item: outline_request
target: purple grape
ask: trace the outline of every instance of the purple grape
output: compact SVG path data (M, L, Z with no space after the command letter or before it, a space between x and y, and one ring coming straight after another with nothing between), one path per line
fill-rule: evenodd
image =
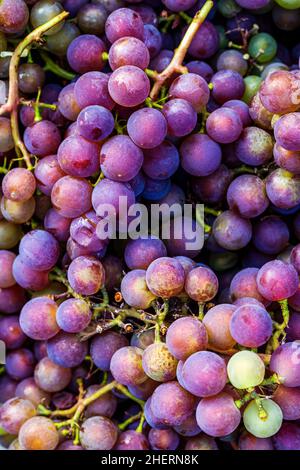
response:
M2 375L0 378L0 402L3 403L10 399L15 397L16 395L16 389L18 382L14 380L7 375Z
M78 133L86 139L95 142L99 142L103 140L111 134L114 128L114 119L112 113L108 110L102 106L95 105L93 106L89 106L83 109L79 114L77 120L77 127Z
M204 134L193 134L185 138L180 147L181 163L182 167L190 174L194 176L206 176L211 174L217 170L221 162L221 147L208 136Z
M273 204L277 207L283 209L289 209L296 206L300 203L300 177L286 171L282 169L277 169L268 175L266 182L266 189L268 197Z
M114 291L115 286L119 286L121 281L123 270L123 265L122 261L117 257L113 255L109 254L102 261L103 266L105 271L105 286L108 291Z
M20 310L26 301L25 292L23 288L15 284L14 286L6 288L0 288L0 312L2 313L9 314L14 313Z
M152 397L151 395L147 400L144 407L144 413L146 422L152 427L150 428L161 429L168 429L168 426L163 424L160 420L155 417L151 409L151 405Z
M220 41L218 32L214 25L210 21L205 21L194 37L190 46L188 50L189 54L194 58L199 59L206 59L211 57L218 51Z
M210 92L207 83L204 78L197 74L193 73L188 73L182 75L178 77L173 81L169 91L170 96L172 99L176 98L183 99L189 102L195 109L197 113L201 112L207 104L209 99Z
M77 333L83 330L87 327L91 320L92 314L88 305L84 300L72 298L64 301L59 306L56 313L56 318L58 326L64 331L68 333Z
M181 293L184 286L185 272L178 260L167 257L162 257L153 261L148 267L146 273L146 280L148 287L153 294L159 297L168 298L175 296Z
M227 393L224 392L212 397L203 398L198 405L196 415L197 422L201 430L210 436L217 437L227 436L237 428L241 419L241 415L239 410L235 405L233 397Z
M63 88L59 94L58 99L58 108L61 114L67 119L71 121L76 121L78 115L80 111L78 104L75 97L75 83L70 83Z
M145 44L141 40L134 37L123 37L114 42L109 51L109 65L113 71L122 66L127 65L132 65L137 67L143 70L147 68L149 64L150 60L150 55L148 50Z
M270 369L278 375L282 384L287 387L299 387L300 383L300 373L299 350L299 342L295 341L296 342L289 342L281 345L272 353L270 365Z
M177 320L171 324L167 331L166 340L166 344L170 352L179 360L184 360L194 353L206 349L208 342L208 337L206 329L200 321L193 317L184 317Z
M213 86L212 91L212 97L217 103L222 104L230 100L237 100L242 98L245 90L245 85L242 76L237 72L233 70L221 70L212 76L211 82Z
M282 147L276 142L273 150L274 158L277 165L284 170L299 175L300 173L300 152L288 150Z
M210 65L203 61L195 60L197 61L192 61L187 63L186 66L187 67L189 72L195 74L200 75L203 79L204 77L205 81L209 83L213 75L213 70Z
M273 437L273 441L275 449L281 451L291 451L291 450L295 451L300 449L300 429L298 425L293 423L283 423L282 427L277 434Z
M54 363L47 357L43 357L38 363L35 368L34 373L34 378L36 383L41 389L51 393L60 391L67 387L71 380L71 370Z
M165 104L162 111L166 119L168 128L167 133L171 136L180 137L185 136L191 133L194 129L196 125L197 121L197 114L195 110L191 104L187 100L181 99L173 99Z
M300 405L299 407L300 399L299 401L300 395L300 387L287 387L282 384L278 386L273 395L273 400L279 405L281 409L283 414L283 418L286 420L300 420Z
M33 195L35 191L36 187L36 183L33 174L28 170L24 168L14 168L4 175L2 182L2 191L4 196L9 199L16 201L26 201L30 199Z
M149 377L146 381L140 384L133 386L129 386L128 389L134 396L140 399L145 400L149 398L152 394L155 389L159 384L159 383L155 381L150 378Z
M0 287L1 289L11 287L16 284L16 282L13 276L12 267L16 256L13 252L6 250L0 250Z
M233 178L233 173L225 165L221 164L214 172L210 174L210 175L192 178L191 183L192 190L197 197L203 202L209 204L216 204L221 202L224 198L226 194L228 186Z
M265 450L274 450L274 447L273 447L271 438L258 438L254 436L246 431L245 430L239 438L238 444L239 446L239 450L260 450L258 451Z
M251 9L255 10L260 9L266 6L269 2L269 0L237 0L237 4L241 6L246 9Z
M259 91L259 96L262 104L269 112L279 114L284 114L296 111L299 107L298 85L297 77L290 72L285 70L278 70L268 74L268 75L262 84Z
M75 98L78 105L81 110L88 106L93 105L99 105L104 107L110 110L114 107L114 103L108 92L108 81L109 79L107 75L101 72L89 72L84 74L76 81L74 89Z
M151 6L144 4L140 4L142 5L131 5L130 8L131 9L135 11L140 15L142 19L144 24L152 24L156 26L158 22L157 16L154 10Z
M21 449L30 450L54 450L57 446L59 442L59 434L53 422L48 418L40 416L35 416L24 423L20 430L19 437L18 437Z
M178 435L175 431L171 429L165 430L154 429L150 429L148 437L151 449L156 450L176 450L179 445L180 440Z
M56 155L51 155L43 158L44 159L39 160L35 168L34 173L36 180L37 184L37 188L44 194L50 197L53 186L56 182L65 175L64 171L60 168Z
M0 412L0 425L3 430L10 434L17 435L22 425L29 419L35 416L36 412L35 407L29 400L20 398L12 398L1 405Z
M235 111L239 116L242 122L244 128L245 127L251 125L251 118L249 112L249 106L243 101L237 99L233 99L233 100L226 101L223 105L223 107L226 107L231 109Z
M213 234L218 244L222 247L229 250L238 250L244 247L248 244L251 239L252 235L252 227L250 221L242 218L233 212L229 211L226 211L219 215L216 219L213 225Z
M156 342L148 346L144 351L142 361L143 368L148 377L158 382L167 382L176 378L177 359L171 354L166 344L160 342Z
M56 209L50 208L45 215L44 222L44 226L46 230L54 236L57 240L61 242L61 241L66 242L69 237L71 219L62 216L58 213Z
M142 194L141 194L144 199L151 201L160 201L165 197L167 196L171 188L171 181L168 177L168 179L161 180L155 179L149 177L145 177L145 186Z
M266 193L265 183L258 177L253 175L241 175L232 182L229 187L227 193L227 200L230 209L239 213L242 217L249 218L256 217L261 214L267 209L269 202Z
M95 172L99 171L100 164L99 163L99 148L97 144L93 142L90 142L80 135L75 135L64 140L59 147L57 154L58 162L63 172L69 175L77 177L87 177L92 176Z
M134 269L125 275L122 280L120 289L124 300L130 306L139 309L145 309L149 308L156 297L150 291L147 286L146 281L146 271L142 269Z
M253 243L255 247L259 250L264 253L273 255L282 252L288 244L290 235L288 227L284 221L280 218L276 216L271 215L263 218L255 224L253 234Z
M136 347L130 346L126 346L117 350L113 355L111 359L110 365L110 369L114 379L124 385L137 385L143 382L148 378L144 371L142 365L142 358L143 350Z
M267 299L271 301L279 301L290 297L296 293L299 283L299 279L296 269L291 265L279 260L275 260L267 263L260 269L257 275L257 284L259 292Z
M19 382L15 392L17 397L25 399L30 401L33 405L37 406L42 403L47 406L50 402L50 394L39 388L35 382L34 378L30 377L23 380Z
M110 77L108 83L108 87L109 93L114 102L122 106L131 108L143 103L149 94L150 90L150 82L145 72L133 65L125 65L115 70Z
M32 299L26 303L21 312L20 317L20 325L25 334L31 338L37 340L46 340L56 335L59 331L59 327L56 321L56 316L57 306L55 302L49 298L45 297L38 297Z
M226 50L219 55L217 62L217 71L231 70L238 73L242 76L246 75L248 68L247 62L244 58L242 52L235 50ZM217 82L220 83L218 79L222 76L218 76ZM230 88L234 88L231 83ZM226 77L223 75L222 80ZM227 84L226 80L223 84ZM215 81L215 75L213 79ZM218 90L217 91L218 94ZM222 90L221 91L222 94Z
M190 414L179 426L175 426L174 429L178 434L182 436L189 437L198 435L201 431L198 425L196 420L196 416L194 414Z
M17 349L8 353L6 359L6 371L10 376L12 378L16 380L21 380L25 378L29 377L33 374L35 363L34 357L32 353L29 349L21 348L23 349Z
M88 346L86 342L80 341L76 334L72 334L66 333L61 331L47 342L47 352L50 359L52 361L56 364L64 368L75 367L81 364L88 352Z
M222 391L225 386L227 379L226 365L224 360L215 353L207 351L201 351L195 353L188 357L183 366L182 371L182 379L186 389L195 396L202 397L207 397L215 395Z
M104 66L104 62L102 56L106 49L103 41L95 35L85 34L86 35L81 35L73 40L70 44L67 51L67 56L68 62L71 68L78 73L83 74L87 72L94 71L98 71L102 70ZM85 54L87 50L89 53Z
M135 346L139 348L145 350L151 343L152 345L155 339L155 333L154 329L147 329L147 330L135 333L132 335L130 343L131 346Z
M169 141L165 140L159 145L153 149L149 149L144 151L144 157L143 170L146 175L154 179L163 180L170 177L175 173L178 168L179 164L179 155L177 150L175 146Z
M166 49L162 49L158 55L153 59L151 60L150 65L151 68L159 73L163 71L170 63L173 57L174 53L173 51Z
M166 256L166 249L164 243L159 239L153 236L149 236L148 238L141 238L134 240L130 240L127 244L125 250L124 256L127 266L131 269L147 269L151 262L158 258Z
M249 111L251 118L253 121L257 126L266 130L271 130L272 128L272 120L273 114L264 107L260 99L259 93L256 93L253 98L250 104Z
M86 179L78 178L67 175L59 179L53 186L51 194L51 200L54 207L58 212L61 215L68 218L74 218L79 216L88 211L91 207L92 186Z
M58 128L52 121L44 120L36 123L31 127L26 128L24 135L24 141L25 145L29 152L39 157L43 157L48 155L55 154L58 148L61 141L61 136Z
M255 127L246 127L243 131L239 139L235 145L235 151L237 156L239 160L246 164L251 166L255 166L262 165L268 163L270 159L271 161L273 149L273 142L272 138L269 133L262 129Z
M230 322L233 315L236 309L235 305L227 304L219 304L208 310L204 317L203 322L207 332L209 345L217 349L222 350L226 350L230 349L234 346L236 342L233 338L230 332Z
M23 261L27 266L39 271L50 270L57 262L59 255L59 246L57 240L49 232L42 230L33 230L28 233L22 238L19 248L19 252Z
M102 251L106 246L106 241L101 240L97 237L96 233L96 229L97 225L101 219L97 216L95 212L91 210L85 214L78 218L72 220L70 227L70 234L73 240L81 246L91 251L97 253Z
M226 144L236 141L239 137L242 131L243 126L240 118L237 112L229 108L223 107L212 112L209 116L206 122L206 129L209 137L219 143Z
M133 113L130 117L127 124L127 129L129 136L135 143L135 144L144 149L152 149L161 144L166 136L167 130L167 121L161 112L152 108L143 108Z
M116 181L127 182L133 179L139 172L143 163L143 154L139 147L136 146L128 136L122 135L118 135L112 137L105 142L101 148L100 155L100 159L101 169L106 178ZM123 157L120 159L120 154Z
M114 450L125 451L136 450L140 451L149 449L149 444L147 439L145 435L141 433L137 432L133 430L129 430L122 432L119 436L114 448Z
M256 348L266 343L271 338L273 327L271 318L267 311L259 306L255 305L245 305L237 308L233 314L230 323L230 332L232 336L240 345L251 348Z
M135 177L128 182L132 188L136 197L140 196L143 192L145 188L145 179L143 174L141 170Z
M293 151L300 151L300 140L297 134L297 129L299 129L300 121L300 113L291 113L283 116L275 122L274 131L275 138L278 144L288 150Z
M209 301L213 299L216 295L218 291L219 286L217 277L212 270L206 267L199 266L191 270L188 274L186 278L185 285L185 290L189 297L198 302L204 303Z
M154 25L150 24L145 24L144 27L144 42L149 51L151 59L157 56L157 55L160 51L162 46L162 37L160 32Z
M42 271L34 269L27 265L26 261L19 255L15 260L13 266L13 271L14 277L16 281L19 285L25 289L29 289L35 291L43 290L45 288L49 285L49 280L48 271Z
M115 396L110 392L106 393L98 398L88 405L85 411L85 417L89 418L89 417L98 415L110 418L113 416L117 408L117 400ZM85 397L87 398L92 395L99 390L99 385L92 385L88 387Z
M170 226L167 222L166 232L163 230L162 236L164 237L164 241L166 245L169 256L187 256L190 258L195 258L199 253L203 245L202 226L193 219L187 216L181 217L181 208L177 208L174 213L175 219L170 220ZM168 209L166 215L168 218ZM176 215L176 211L178 211L178 216ZM170 227L170 233L168 232Z
M11 315L9 316L0 318L0 340L4 342L7 349L17 349L21 347L25 341L26 337L21 328L19 321L19 317L15 315ZM2 401L1 398L0 396L0 401Z
M90 353L93 360L96 366L100 369L106 371L110 371L110 365L111 359L115 352L121 348L128 346L128 341L125 336L113 331L107 331L96 337L92 340L90 349Z
M208 436L207 436L203 433L199 434L199 435L187 440L185 447L185 450L200 451L205 450L218 450L218 447L214 439Z
M256 300L260 302L264 305L268 305L269 302L265 299L259 291L257 281L257 277L259 269L255 267L250 267L241 270L237 273L236 273L231 282L230 287L230 294L233 301L243 298L247 298L248 297Z
M74 445L73 440L67 440L58 445L58 446L56 449L56 450L61 451L75 451L79 450L80 451L84 449L79 445Z
M158 386L153 393L150 404L150 409L154 416L161 424L173 427L182 424L189 415L194 411L197 401L196 397L195 397L181 387L177 381L169 381L171 382L164 383Z
M73 260L68 269L67 276L69 282L71 287L79 294L86 295L90 295L95 294L104 286L105 280L105 274L104 269L100 261L93 257L81 256Z
M189 10L192 6L193 7L196 2L196 0L163 0L162 4L163 3L169 10L176 12ZM169 450L173 450L175 449L171 449Z
M110 14L106 22L105 27L105 32L108 40L112 43L125 36L134 37L143 40L144 34L143 22L142 19L138 13L128 8L119 8Z
M107 204L111 205L115 210L116 215L120 214L119 213L119 207L121 199L125 199L127 203L127 208L128 208L135 203L135 196L131 187L129 184L120 182L113 181L107 178L103 179L94 187L92 195L92 203L93 207L96 212L101 214L102 208L107 206Z

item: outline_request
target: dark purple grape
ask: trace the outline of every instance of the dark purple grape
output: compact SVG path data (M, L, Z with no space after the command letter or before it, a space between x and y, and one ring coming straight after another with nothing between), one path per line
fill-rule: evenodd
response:
M21 64L18 70L18 82L19 90L23 93L28 94L32 94L37 92L39 88L43 87L45 80L45 73L43 69L40 65L32 63L25 64Z
M15 313L22 308L26 301L25 292L23 288L15 284L14 286L6 288L0 288L0 312L8 314Z
M225 165L221 164L214 172L210 174L210 175L192 178L191 182L191 186L194 193L200 200L202 202L209 204L217 204L221 202L224 198L226 194L228 186L233 178L233 173Z
M132 142L132 141L128 136L122 135L118 135L112 137L105 142L100 151L100 159L101 169L105 177L115 181L128 182L134 178L139 172L143 163L143 154L140 148ZM120 159L120 154L123 157Z
M293 423L283 423L282 427L277 434L273 437L273 441L275 449L281 451L286 450L284 451L299 450L300 448L300 429L298 425Z
M106 49L104 42L96 36L91 34L84 34L74 39L70 44L67 51L67 56L68 62L71 68L78 73L83 74L87 72L96 71L102 70L105 64L102 56ZM90 54L85 54L87 50Z
M244 58L242 52L233 49L231 50L227 50L221 53L218 58L217 63L217 71L227 70L231 70L238 73L242 76L246 75L248 68L247 62Z
M47 352L50 359L52 361L56 364L64 368L75 367L81 364L87 354L88 350L88 346L86 342L80 341L76 334L71 334L63 332L59 332L57 335L50 339L47 343Z
M206 176L211 174L217 170L221 162L221 147L208 136L203 134L193 134L185 138L180 147L181 163L182 167L190 174L194 176Z
M144 24L144 42L149 51L151 59L157 56L157 55L161 49L162 45L162 37L160 32L154 25L150 24L146 24L145 26Z
M201 27L196 34L188 50L189 54L193 57L197 59L205 59L209 58L214 55L217 51L219 46L220 41L218 32L214 25L210 21L205 21Z
M128 346L128 341L125 336L113 331L107 331L96 337L92 340L90 349L90 353L93 360L96 366L100 369L106 371L110 371L110 365L111 359L115 352L121 348Z
M21 328L20 325L18 316L14 315L9 316L0 318L0 340L5 343L7 349L17 349L21 347L25 341L26 337ZM1 396L0 399L2 402Z
M263 218L254 225L253 238L253 243L255 247L259 250L264 253L273 255L282 252L288 244L290 235L288 227L284 221L280 218L276 216L271 215Z
M269 204L269 201L267 197L265 183L259 177L252 175L241 175L234 180L229 186L227 193L227 201L230 209L237 212L243 217L248 218L252 218L262 214L267 208Z
M213 86L212 91L212 97L217 103L222 104L230 100L237 100L242 98L245 90L245 86L244 81L240 73L233 70L221 70L212 76L211 82Z
M32 376L34 370L35 362L32 352L28 349L22 348L24 349L17 349L8 353L6 359L6 371L13 379L17 380L21 380L28 377Z
M104 6L100 4L86 4L81 7L77 15L77 19L78 25L80 29L83 33L86 33L98 35L102 35L104 32L105 24L108 14Z
M141 238L134 240L129 240L126 246L124 255L125 261L127 265L130 269L147 269L151 262L158 258L166 256L166 249L164 243L159 239L153 236L149 236L148 238Z
M0 378L0 399L1 403L3 403L10 399L15 397L16 395L16 388L18 384L18 382L12 379L12 378L7 375L2 375Z

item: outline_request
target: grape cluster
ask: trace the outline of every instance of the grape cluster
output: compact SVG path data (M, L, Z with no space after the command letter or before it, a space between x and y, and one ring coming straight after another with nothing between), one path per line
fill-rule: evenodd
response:
M300 450L300 61L300 0L156 0L1 0L0 5L0 153L1 194L0 215L0 339L6 347L6 363L0 366L0 444L11 450L227 450ZM168 236L164 234L162 216L158 235L150 229L136 238L127 233L131 206L141 202L150 210L156 203L168 208L192 206L192 219L182 218L183 235L176 237L175 213ZM196 229L204 233L204 247L188 248ZM105 223L108 206L113 212L119 237ZM120 200L125 200L126 229ZM204 205L204 215L199 215L198 204Z

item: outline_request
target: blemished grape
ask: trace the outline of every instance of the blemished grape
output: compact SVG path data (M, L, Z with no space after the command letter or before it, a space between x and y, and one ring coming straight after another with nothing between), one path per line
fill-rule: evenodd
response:
M120 289L122 294L122 296L126 303L132 307L140 309L146 309L150 307L152 303L157 297L148 289L146 281L146 271L142 269L134 269L125 275L122 280Z
M184 287L185 272L178 260L167 257L161 257L151 263L148 267L146 273L146 280L149 290L156 296L164 298L169 298L177 295L181 293Z
M145 435L141 433L137 432L133 430L128 430L121 433L120 434L115 445L114 450L125 450L123 451L132 450L148 450L149 448L149 444L147 439Z
M219 287L218 280L216 276L212 270L208 268L199 266L193 269L189 272L186 278L185 285L185 290L188 295L194 300L198 302L204 303L209 301L213 299L217 293Z
M40 416L36 416L26 421L23 425L20 430L19 437L20 446L27 450L54 450L59 442L59 434L53 422L48 418Z
M216 348L220 350L226 350L231 349L235 345L236 341L232 336L230 330L230 322L233 315L236 309L235 305L227 304L219 304L210 309L204 316L203 323L205 327L207 332L209 345Z
M29 12L28 8L26 4L23 0L2 0L0 7L0 31L10 34L17 34L22 32L25 28L29 18Z
M257 280L258 268L250 267L242 270L235 274L231 281L230 286L230 294L233 300L240 299L246 297L257 300L267 306L269 302L263 297L258 288Z
M208 337L206 329L200 321L192 317L185 317L176 320L167 330L166 340L166 344L170 352L179 360L185 360L195 352L206 349L208 342Z
M239 425L241 418L241 413L234 403L234 399L227 393L223 392L215 396L203 398L197 406L196 415L197 422L201 430L210 436L215 437L219 437L226 436L235 430Z
M144 331L136 333L133 335L130 342L131 346L135 346L141 349L146 349L149 345L153 343L155 339L155 333L153 329L148 329Z
M50 394L46 392L37 386L33 377L25 379L18 383L16 390L16 396L30 401L33 405L38 406L41 402L45 405L49 405L50 401Z
M270 73L262 84L259 91L259 96L262 104L270 113L283 114L296 111L299 106L300 99L298 91L298 85L296 77L288 71L281 70Z
M248 165L253 166L257 166L262 165L268 162L272 157L273 146L273 142L272 138L269 133L264 130L257 127L252 126L244 129L239 139L235 145L235 151L237 156L239 160Z
M14 201L8 198L2 197L1 202L1 209L2 215L7 221L12 222L18 224L22 224L29 221L35 212L36 204L35 200L32 196L28 201Z
M34 405L30 401L26 399L20 398L13 398L3 403L0 409L0 422L1 428L5 430L7 433L17 435L22 425L29 419L35 416L36 412Z
M118 430L116 426L112 421L105 417L99 416L91 417L84 421L80 431L80 440L83 447L88 450L110 450L116 443L118 434Z
M148 378L144 371L142 365L142 358L143 350L136 347L131 346L127 346L119 349L114 353L111 359L110 365L110 369L113 376L117 381L124 385L137 385L143 382Z
M296 207L300 202L300 177L280 168L275 170L269 174L266 180L266 189L268 197L273 204L277 208L284 209L288 209Z
M109 50L109 65L113 71L122 66L127 65L132 65L140 68L143 70L148 67L150 60L150 55L148 50L144 42L137 38L133 37L122 37L113 43Z
M234 313L230 321L230 332L232 336L240 345L251 348L256 348L266 343L272 335L272 320L269 314L265 309L255 305L245 305L237 308Z
M71 369L63 367L51 361L48 357L43 357L38 363L35 368L34 373L34 378L36 383L41 389L51 393L60 391L67 387L71 380Z
M144 102L148 95L150 90L150 82L144 71L133 65L125 65L115 70L110 77L108 83L108 88L111 98L119 105L130 108L139 105Z
M160 342L158 343L154 343L150 345L145 349L143 353L142 362L143 368L146 374L152 379L158 382L167 382L174 379L176 376L177 361L171 353L168 348L166 344Z
M256 217L261 214L267 209L269 202L267 197L265 183L259 178L253 175L241 175L230 184L227 191L227 199L230 209L239 213L242 217L249 218Z
M273 400L268 399L262 399L260 403L267 416L262 417L261 418L259 414L260 410L255 400L253 400L249 403L244 411L243 416L243 422L246 428L250 433L259 438L267 438L272 436L276 434L279 430L282 424L283 417L281 409Z
M80 135L77 135L66 138L60 145L57 152L57 159L60 167L64 173L76 177L87 177L92 175L99 170L99 146L94 142L90 142ZM81 133L80 126L78 127L78 132Z
M105 65L102 56L106 49L104 42L99 38L92 34L86 34L77 37L71 42L67 50L67 56L68 62L71 68L76 72L81 74L85 74L87 72L97 71L101 71ZM90 54L84 54L88 50Z
M100 261L93 257L87 257L81 256L73 260L68 269L68 280L72 288L79 294L87 295L91 295L96 293L104 286L105 278L105 274L104 269Z
M5 197L12 200L17 201L26 201L30 199L33 195L35 191L36 186L36 182L34 177L32 173L28 170L23 168L14 168L5 175L2 182L2 190Z
M263 381L265 373L265 367L263 362L261 358L255 353L251 351L244 350L236 353L230 359L228 363L227 368L228 377L231 383L235 388L242 389L253 387L259 385Z
M273 353L271 357L270 367L272 371L276 372L280 378L281 383L287 387L298 387L300 383L300 379L299 346L299 342L295 341L283 344L276 349Z
M80 341L80 338L75 334L66 333L61 330L58 334L47 341L47 353L51 361L60 366L65 368L74 367L78 366L84 359L87 354L88 350L88 346L86 342Z

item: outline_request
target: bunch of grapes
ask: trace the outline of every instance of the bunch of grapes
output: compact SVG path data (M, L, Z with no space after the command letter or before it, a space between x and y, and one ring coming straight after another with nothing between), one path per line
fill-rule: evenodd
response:
M300 0L90 0L1 0L0 5L0 346L6 346L5 364L0 365L0 446L14 450L300 450L300 60ZM164 233L164 215L159 218L159 231L149 229L131 238L132 207L141 203L150 210L158 204L168 209L172 215L169 234ZM177 237L176 212L188 203L193 215L182 219L183 234ZM204 233L204 247L193 244L196 232ZM204 205L204 214L199 215L198 204Z

